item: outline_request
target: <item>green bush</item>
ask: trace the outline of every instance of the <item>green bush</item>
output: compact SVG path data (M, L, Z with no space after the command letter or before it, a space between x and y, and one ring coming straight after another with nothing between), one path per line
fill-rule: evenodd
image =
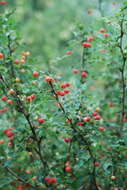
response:
M119 4L117 10L111 15L104 16L103 5L111 6L111 2L100 2L99 7L95 7L95 12L96 18L91 19L91 23L87 24L76 22L75 28L71 37L65 38L60 45L53 39L51 49L44 54L44 60L47 60L47 64L44 63L40 64L40 60L35 57L41 54L35 52L44 44L40 42L35 43L36 49L33 54L33 58L29 51L30 47L26 46L22 40L18 31L19 27L16 23L16 12L4 10L0 17L0 98L1 96L0 105L0 169L1 173L0 182L0 188L3 190L23 189L76 190L124 190L127 188L126 173L127 162L126 161L127 151L126 147L127 129L126 78L127 71L126 67L127 55L127 20L126 9L127 3ZM50 4L37 1L36 5L31 4L36 11L45 10ZM46 37L47 33L44 31L46 43L44 45L45 50L51 45L50 40ZM87 9L87 16L92 17L91 9ZM55 51L60 52L60 56L52 57ZM52 25L55 26L48 18L44 18ZM31 29L36 30L33 24ZM74 1L77 7L78 1ZM71 19L67 22L71 25ZM66 13L62 12L61 17ZM51 50L54 46L53 54ZM61 42L58 37L59 44ZM55 40L57 36L55 33ZM82 3L78 5L82 6ZM68 42L66 40L70 38Z

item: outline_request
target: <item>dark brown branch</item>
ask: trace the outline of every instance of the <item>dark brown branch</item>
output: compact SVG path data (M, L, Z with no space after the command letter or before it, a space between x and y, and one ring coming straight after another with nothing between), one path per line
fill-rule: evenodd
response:
M18 181L22 182L24 184L28 184L28 182L19 176L12 170L10 169L12 168L6 167L6 170ZM31 188L35 188L33 189L38 188L36 186L29 184Z
M122 59L122 67L120 69L121 75L122 91L121 104L122 102L122 109L121 114L122 112L121 117L121 132L122 132L124 124L125 109L125 105L126 91L125 76L125 71L126 57L124 53L123 46L124 29L124 28L124 15L120 23L120 39L119 44L118 48L119 47Z

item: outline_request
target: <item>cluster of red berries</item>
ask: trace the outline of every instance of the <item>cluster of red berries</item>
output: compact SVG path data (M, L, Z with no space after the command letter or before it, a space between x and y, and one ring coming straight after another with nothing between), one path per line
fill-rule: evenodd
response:
M60 85L60 88L65 88L70 86L70 83L64 83Z
M54 79L52 77L46 76L45 79L45 81L50 83L54 82Z
M65 88L70 86L70 83L63 83L60 85L60 89L61 88L65 90L62 90L64 91L58 90L55 92L58 96L64 96L66 94L70 93L70 90L68 89L64 89Z
M36 97L36 95L34 94L31 95L26 97L26 100L29 101L33 101Z
M107 31L103 28L102 27L99 31L100 34L101 32L104 36L105 37L109 37L110 35L110 34L105 32Z
M82 78L86 78L88 75L88 73L84 71L82 73L81 71L81 76ZM78 69L72 69L72 73L75 74L77 74L79 72Z
M28 184L24 184L26 185L19 185L15 188L18 190L22 190L28 188L30 188L30 185Z
M14 59L14 64L19 65L20 64L24 64L26 60L26 57L30 55L30 52L22 52L21 54L22 56L20 60L16 59L15 61Z
M92 115L94 118L94 120L100 120L101 119L100 115L96 112L93 112ZM83 120L84 122L88 122L91 121L91 117L87 116L88 117L84 117Z
M8 142L8 146L12 146L12 142L11 142L13 139L14 133L12 132L13 128L10 128L6 129L2 132L4 132L4 135L5 133L9 141Z
M10 139L8 140L12 140L12 138L14 135L13 131L12 133L13 128L7 128L9 129L6 129L3 131L5 135L6 133L6 136Z
M52 185L52 184L56 183L56 178L52 177L54 178L49 177L45 177L45 179L44 179L48 185Z
M10 99L9 98L8 100L6 96L2 96L1 100L3 101L7 101L7 104L12 104L14 102Z
M100 120L101 119L100 115L96 112L93 112L92 115L94 118L94 120Z

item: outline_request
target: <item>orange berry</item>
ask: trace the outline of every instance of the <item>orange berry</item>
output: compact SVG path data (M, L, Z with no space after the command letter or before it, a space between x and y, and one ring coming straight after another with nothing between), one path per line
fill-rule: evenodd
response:
M33 181L37 179L37 177L35 176L33 177L32 178Z
M20 79L18 77L14 80L17 82L20 82Z
M9 95L10 93L11 95L15 93L16 92L12 89L10 89L9 91Z
M38 83L36 81L32 81L32 84L35 85Z
M0 52L0 59L3 59L4 58L4 54Z
M4 140L2 138L0 141L0 144L4 144Z
M111 176L111 180L116 180L116 176Z
M32 152L28 152L29 156L32 156L34 154Z

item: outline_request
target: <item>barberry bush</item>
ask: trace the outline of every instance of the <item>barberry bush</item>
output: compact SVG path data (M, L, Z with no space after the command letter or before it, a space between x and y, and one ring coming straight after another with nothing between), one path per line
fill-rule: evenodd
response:
M126 161L127 153L127 128L126 77L127 71L126 67L127 55L127 2L123 3L116 12L112 15L104 17L100 0L99 9L101 16L94 25L90 25L87 29L83 24L77 24L73 34L73 38L69 43L69 47L64 55L51 60L50 64L40 69L40 62L27 51L18 31L17 23L15 21L15 11L6 10L0 17L0 119L0 169L1 173L0 180L0 189L5 190L41 189L58 190L127 190L127 159ZM8 3L4 1L0 1L0 5L4 6ZM70 66L65 63L70 61ZM91 14L90 9L88 14Z

